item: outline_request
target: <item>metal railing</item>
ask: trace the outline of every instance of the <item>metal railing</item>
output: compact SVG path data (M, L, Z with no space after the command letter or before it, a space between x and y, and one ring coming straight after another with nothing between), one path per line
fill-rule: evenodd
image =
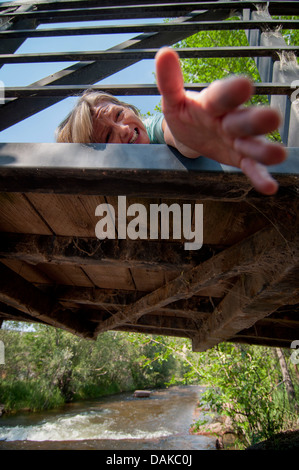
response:
M296 102L296 91L299 87L299 66L292 67L287 63L282 65L281 56L292 53L295 57L298 52L299 45L287 45L281 34L276 31L280 28L299 29L299 19L273 19L273 15L299 15L299 6L297 1L261 1L257 4L249 1L184 1L176 2L167 0L160 4L144 1L140 4L130 1L88 1L84 0L62 1L49 1L38 0L34 2L9 2L0 4L0 66L13 63L58 62L77 61L76 65L67 67L28 86L11 87L6 82L4 102L0 108L0 131L5 129L60 101L66 97L76 95L88 87L141 60L153 58L160 46L173 44L199 31L222 30L245 30L248 38L248 47L179 48L180 58L233 57L254 57L262 82L256 84L255 94L268 94L270 102L280 109L285 118L283 127L279 130L284 144L290 147L299 147L299 106ZM32 53L24 54L15 53L19 46L28 38L94 34L118 34L123 33L138 33L132 40L123 42L112 48L104 51ZM95 89L105 89L116 95L154 95L159 93L154 85L140 85L94 86ZM115 20L115 24L78 27L60 27L59 23L102 20ZM164 23L117 24L118 19L172 18ZM186 84L186 88L200 90L209 84ZM54 27L36 29L40 24L56 23ZM224 21L235 16L239 16L239 20Z

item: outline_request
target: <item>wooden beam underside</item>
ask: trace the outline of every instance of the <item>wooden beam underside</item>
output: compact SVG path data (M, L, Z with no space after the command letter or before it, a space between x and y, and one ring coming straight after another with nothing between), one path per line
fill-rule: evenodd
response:
M0 266L0 276L1 280L0 291L0 302L20 311L26 316L33 317L33 321L40 321L51 325L55 327L62 328L84 337L92 337L92 325L88 322L80 321L69 311L64 308L52 298L38 289L19 275L15 273L2 264Z
M86 0L48 2L37 0L34 5L27 2L0 4L3 22L0 34L0 63L73 60L78 62L26 87L5 87L5 101L0 110L0 129L4 129L134 64L140 60L153 58L159 47L173 44L199 30L246 29L250 47L181 49L181 57L255 56L262 82L256 85L256 94L270 94L285 118L281 135L290 150L287 163L271 168L280 185L278 196L266 198L256 193L245 176L236 169L228 169L203 157L188 162L167 146L146 146L54 144L0 144L0 182L1 200L0 235L0 327L5 320L42 323L63 329L84 338L95 339L100 333L111 330L182 337L191 341L194 351L203 351L223 341L277 347L290 347L291 342L299 337L299 275L298 196L298 109L291 105L296 71L291 71L286 84L277 52L298 52L298 47L287 46L282 38L264 31L278 25L298 29L298 20L272 20L270 14L296 14L296 2L262 2L268 10L257 9L255 2L234 2L234 11L228 2L172 2L168 0L160 4L145 0L141 6L130 0L125 9L122 1L95 0L92 5ZM151 199L205 202L204 244L200 250L183 251L183 240L99 240L95 238L95 207L104 202L116 208L115 198L122 194L129 198L145 198L147 208ZM26 38L75 34L109 33L114 32L138 33L134 37L105 51L32 54L13 54ZM84 14L86 20L167 17L171 16L172 20L164 24L104 25L60 29L56 27L38 28L39 24L81 20ZM158 93L156 85L101 85L118 96L153 95ZM199 92L208 85L198 83L185 86ZM237 14L241 17L239 21L222 21Z
M181 270L186 270L206 260L221 248L216 246L204 246L199 250L189 251L182 249L182 244L175 241L168 243L163 243L159 241L133 240L116 240L110 239L100 240L94 237L74 237L8 233L2 232L0 236L0 257L7 259L18 259L34 265L41 263L52 263L60 265L103 266L128 266L159 267L164 270L172 270L179 265Z
M35 286L2 264L1 273L2 282L0 296L2 305L0 319L18 318L23 321L39 321L66 329L82 336L95 338L100 333L112 329L184 337L192 339L194 351L205 350L223 341L234 339L238 342L267 342L267 324L258 323L281 307L299 302L299 289L297 281L299 266L299 244L295 226L280 224L267 226L242 241L224 249L218 253L197 259L185 264L181 274L161 287L149 293L137 291L126 292L91 288L60 286ZM100 253L91 257L73 252L78 248L70 242L70 237L56 237L2 233L1 257L15 258L36 263L43 261L61 263L78 263L80 256L80 263L119 263L141 263L146 265L155 264L153 250L146 250L142 245L140 250L135 246L135 258L124 256L130 245L126 239L122 255L118 250L119 259L108 260ZM207 288L226 282L226 293L217 305L199 303L200 296ZM274 332L270 340L284 345L291 340L298 325L295 321L290 332L290 324L285 323L280 329L280 339L276 324L284 319L278 318L271 328ZM161 268L161 258L164 269L171 269L173 265L159 254ZM52 244L52 252L48 252L50 239Z
M247 275L242 275L233 288L216 308L212 315L210 315L201 330L193 339L193 351L203 351L210 348L223 341L233 337L243 330L252 329L246 332L246 339L252 335L266 338L269 331L265 326L264 329L267 333L262 333L263 328L259 326L260 332L254 326L260 320L274 312L282 305L286 304L295 298L299 302L299 289L294 280L293 276L289 271L288 263L280 266L275 273L271 272L271 276L259 273ZM285 334L280 326L279 330L280 337L292 341L296 335L296 329ZM271 330L271 338L275 337L274 333L275 329L272 325ZM243 337L241 333L237 338ZM297 332L299 328L299 324L297 324Z

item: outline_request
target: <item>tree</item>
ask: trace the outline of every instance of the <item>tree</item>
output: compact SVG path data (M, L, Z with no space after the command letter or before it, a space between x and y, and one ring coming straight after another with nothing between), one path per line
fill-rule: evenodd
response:
M295 407L298 412L298 405L296 402L296 395L294 387L289 370L287 364L283 351L281 348L276 348L276 352L278 357L281 370L286 390L289 403L291 407Z

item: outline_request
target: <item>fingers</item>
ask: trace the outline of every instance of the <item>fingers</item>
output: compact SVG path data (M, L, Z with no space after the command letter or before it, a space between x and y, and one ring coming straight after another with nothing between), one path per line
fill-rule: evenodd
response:
M253 92L253 86L250 80L245 77L230 77L230 78L213 82L212 84L200 93L200 104L202 108L208 112L211 117L219 117L234 109L248 100L251 96ZM165 47L158 51L156 55L156 66L157 84L160 92L163 98L163 103L165 107L174 107L182 104L185 98L184 81L180 65L178 54L172 49Z
M250 180L254 188L259 192L265 195L274 195L278 189L278 184L269 173L265 165L271 165L278 164L285 160L287 155L286 150L282 145L270 142L264 138L256 137L254 138L240 139L236 139L234 143L234 149L238 152L241 157L239 167Z
M255 189L259 192L266 195L272 195L276 193L278 189L278 184L267 171L266 167L257 162L252 159L248 158L243 158L240 164L240 168L243 172L250 180Z
M252 107L246 108L238 109L226 115L222 121L222 129L231 137L244 137L256 135L263 135L275 130L279 127L281 120L279 113L275 109L264 107Z
M170 108L180 105L184 100L185 95L184 86L184 81L181 70L178 54L172 49L166 47L161 49L160 49L156 55L156 64L157 84L160 92L163 98L163 105Z
M281 163L286 159L287 153L285 147L281 144L268 141L265 137L251 137L249 138L239 138L235 139L234 144L234 149L236 152L244 157L250 158L256 161L265 165L273 165Z
M245 77L239 76L237 77L232 77L220 80L214 82L201 92L201 102L202 108L206 111L213 117L220 117L239 107L240 105L249 100L253 92L253 86L250 80Z

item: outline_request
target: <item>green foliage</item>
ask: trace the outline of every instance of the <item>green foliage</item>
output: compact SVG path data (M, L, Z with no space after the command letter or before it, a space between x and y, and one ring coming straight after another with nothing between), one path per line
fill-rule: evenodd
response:
M28 380L29 381L18 381L13 383L9 381L4 381L0 383L0 391L1 403L5 403L5 411L14 411L20 409L29 409L33 411L44 409L49 409L60 406L65 402L58 388L49 389L45 383Z
M205 377L210 386L201 398L201 406L209 406L211 410L230 418L236 432L246 444L251 444L270 437L276 433L295 423L298 418L293 410L289 405L284 390L279 388L281 384L281 373L274 350L270 348L241 346L225 343L213 348L205 353L204 365Z
M142 336L111 331L100 335L95 342L78 338L64 331L41 325L36 325L34 332L29 332L10 330L0 330L0 339L5 343L5 365L0 365L0 375L2 379L0 383L0 403L4 403L7 410L25 408L29 408L33 410L50 408L75 399L95 398L103 395L142 388L163 387L177 372L177 362L171 355L167 358L160 359L162 346L142 339ZM147 363L148 367L143 367Z
M186 83L210 83L215 80L224 78L233 74L245 74L249 76L255 81L260 81L259 74L255 64L254 59L245 57L235 58L212 58L190 59L181 59L181 65L185 81ZM219 47L233 47L248 46L248 42L244 31L202 31L179 42L175 47L179 50L180 48Z
M189 342L183 339L172 338L143 336L143 342L154 343L160 346L154 357L143 356L143 364L144 368L153 367L153 361L168 361L170 355L178 361L177 374L172 376L167 385L200 383L208 386L200 398L200 407L218 415L225 415L229 417L233 426L236 435L240 436L243 445L250 445L262 439L266 439L298 422L298 416L288 400L284 389L280 368L274 348L241 346L228 343L223 343L203 353L193 353ZM192 427L195 431L208 422L201 419L197 422L193 423ZM296 371L293 367L294 380L296 384Z
M15 410L23 408L38 410L56 407L68 401L89 398L141 388L154 388L180 384L200 384L205 386L206 390L200 397L202 407L220 415L227 415L231 420L235 431L246 445L265 439L295 423L298 417L287 399L280 368L274 349L261 347L252 347L223 343L203 353L193 353L190 341L182 338L133 334L111 331L100 335L96 341L80 339L66 332L39 324L32 333L0 329L0 339L5 343L5 365L0 365L0 403L5 405L6 410ZM295 367L289 360L289 366L298 396L298 380ZM193 423L193 429L199 429L203 422Z
M299 43L299 30L293 29L295 30L281 30L281 33L287 45L292 45L297 46ZM299 16L273 16L273 19L277 19L277 20L281 19L286 20L298 20Z

